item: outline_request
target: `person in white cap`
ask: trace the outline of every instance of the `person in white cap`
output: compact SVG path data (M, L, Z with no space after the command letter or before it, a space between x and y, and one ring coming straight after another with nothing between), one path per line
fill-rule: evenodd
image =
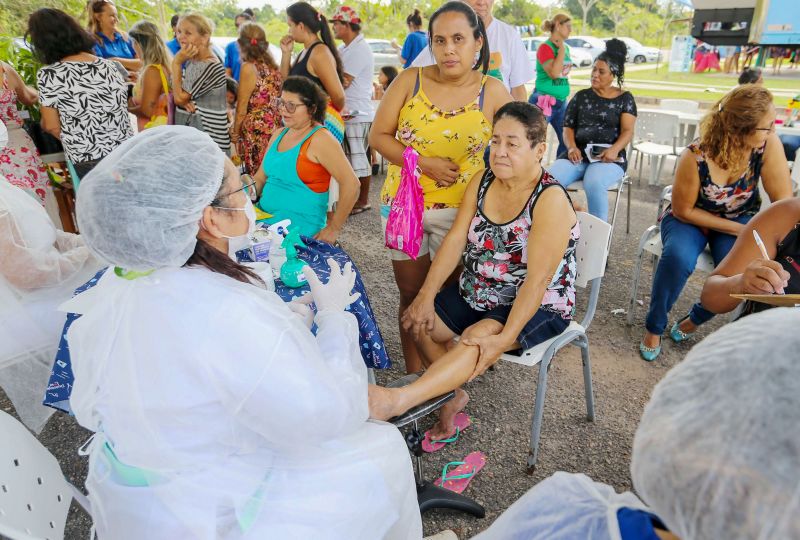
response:
M374 60L372 51L361 32L361 19L353 8L346 6L339 6L331 17L334 36L344 42L338 49L343 64L345 96L345 112L349 113L345 118L345 152L360 182L359 197L350 215L361 213L369 209L368 199L371 176L371 164L368 137L374 114L372 103L374 68Z
M191 127L163 126L144 131L114 150L83 180L77 204L78 221L89 249L113 265L93 288L75 297L63 309L82 314L68 331L75 381L70 401L78 423L96 433L89 447L89 471L86 483L98 537L117 540L318 538L323 539L420 539L421 523L412 469L406 444L396 427L368 420L367 373L358 348L358 323L345 309L359 296L352 294L355 273L332 262L331 279L324 285L306 268L316 313L317 336L310 332L311 319L297 316L275 293L267 291L256 275L230 258L231 247L252 232L255 217L250 199L252 184L244 185L236 168L207 134Z
M28 428L37 433L42 430L53 410L41 405L66 316L57 310L57 306L71 297L75 289L90 279L102 266L88 251L81 236L64 232L56 228L39 200L18 186L13 185L0 174L0 385L12 403L19 418ZM3 142L4 124L0 121L0 146Z

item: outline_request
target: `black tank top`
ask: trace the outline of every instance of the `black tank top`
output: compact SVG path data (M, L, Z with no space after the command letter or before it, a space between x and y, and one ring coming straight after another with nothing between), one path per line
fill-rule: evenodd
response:
M311 53L316 46L325 44L321 41L318 41L314 43L307 49L290 69L289 74L292 76L302 76L307 78L318 84L323 91L326 91L320 79L309 72L307 65L311 55Z
M781 264L784 270L789 273L788 286L783 289L786 294L800 294L800 223L797 223L782 241L777 245L777 252L774 260ZM774 306L762 303L747 301L742 312L742 316L763 311Z

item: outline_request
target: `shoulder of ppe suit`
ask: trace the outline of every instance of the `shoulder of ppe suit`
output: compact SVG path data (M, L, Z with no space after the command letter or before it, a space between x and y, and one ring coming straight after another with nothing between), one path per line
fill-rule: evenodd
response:
M162 305L166 302L177 308L171 310L181 317L187 328L202 327L213 329L216 336L222 333L230 335L259 335L261 340L268 339L270 335L277 339L279 335L293 327L292 323L296 317L277 295L250 284L241 282L201 267L185 267L160 270L148 276L153 283L154 287L143 287L141 300L150 305Z

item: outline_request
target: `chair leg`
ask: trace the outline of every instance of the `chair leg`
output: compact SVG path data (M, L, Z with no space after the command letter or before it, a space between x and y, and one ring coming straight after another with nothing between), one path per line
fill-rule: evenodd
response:
M638 288L644 257L644 243L649 239L649 235L645 233L640 241L634 272L629 308L627 316L627 323L630 327L633 323L637 301Z
M627 205L626 214L627 212L626 221L626 234L630 234L630 227L631 205L631 201L632 183L629 178L628 182L627 199Z
M579 347L580 345L582 358L586 405L587 409L587 420L591 422L595 419L594 403L592 383L591 366L588 338L584 335L580 340Z
M660 182L660 180L663 169L664 164L667 158L667 156L660 156L655 180L655 185L658 185Z
M610 222L611 228L611 233L608 240L608 248L610 252L610 250L613 237L616 219L617 216L619 203L622 192L625 186L625 181L624 176L617 189L614 205L613 211Z
M548 369L553 356L553 351L548 350L545 354L540 363L539 376L536 393L534 410L532 421L530 448L527 463L527 472L529 475L534 473L538 457L539 445L544 403L547 385Z

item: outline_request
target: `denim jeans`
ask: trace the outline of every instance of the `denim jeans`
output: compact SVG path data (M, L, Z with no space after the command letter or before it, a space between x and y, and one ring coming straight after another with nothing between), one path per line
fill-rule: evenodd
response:
M589 213L603 220L608 221L608 189L618 184L624 173L623 168L614 163L607 163L597 162L593 163L581 162L575 165L569 159L557 159L548 169L551 175L555 177L562 186L566 187L579 180L583 180L585 190L588 203Z
M663 248L654 277L649 310L646 319L645 327L651 334L662 335L667 325L669 312L678 298L689 277L694 270L699 256L708 244L716 267L733 247L736 237L716 231L710 231L706 234L698 227L681 221L668 213L661 222L661 235ZM700 325L712 319L715 314L707 310L698 301L691 309L689 317L695 325ZM732 220L742 224L746 223L753 217L747 214Z
M556 103L552 107L552 112L551 116L546 116L548 123L552 125L556 133L559 144L558 145L556 156L558 157L566 153L566 147L563 140L563 127L567 103L566 100L556 100ZM534 91L529 98L528 102L534 105L537 105L538 98L541 94Z
M783 147L787 161L794 162L796 157L796 153L800 147L800 136L796 135L783 135L782 133L779 137L783 146Z

